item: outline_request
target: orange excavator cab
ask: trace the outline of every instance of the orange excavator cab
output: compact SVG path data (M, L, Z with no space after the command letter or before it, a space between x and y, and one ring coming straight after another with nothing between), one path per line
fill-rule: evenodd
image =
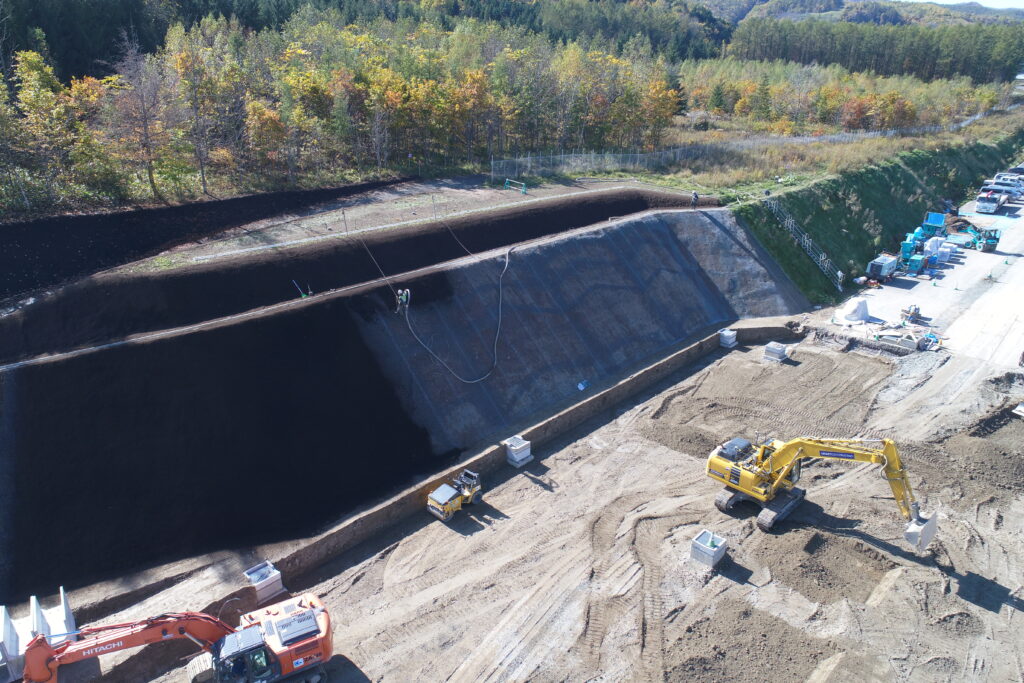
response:
M205 681L235 682L291 680L303 671L308 671L307 680L314 683L319 680L317 668L331 658L332 652L330 617L319 599L312 595L307 594L243 615L238 630L218 641L208 654L195 659L190 666L190 678L198 683ZM204 676L203 669L213 673Z

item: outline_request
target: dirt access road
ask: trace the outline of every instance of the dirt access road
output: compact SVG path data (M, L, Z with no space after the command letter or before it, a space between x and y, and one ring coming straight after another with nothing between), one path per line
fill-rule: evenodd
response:
M808 339L794 348L791 364L766 364L760 346L716 355L700 367L543 450L530 466L485 483L484 501L446 525L423 514L324 567L292 590L311 590L323 596L336 622L331 681L665 680L796 681L1018 681L1023 677L1022 505L1024 420L1009 417L1005 406L1024 395L1024 378L1008 372L978 382L969 404L955 401L933 406L934 415L967 415L970 425L933 442L900 437L921 416L918 409L902 417L900 405L949 357L932 353L894 360ZM821 462L804 471L809 500L775 534L757 532L750 509L730 518L711 504L719 488L702 472L706 454L716 443L735 435L877 436L879 419L898 441L925 512L941 516L939 537L926 556L916 557L902 541L902 520L876 467ZM688 562L689 540L705 527L726 536L731 558L715 573Z

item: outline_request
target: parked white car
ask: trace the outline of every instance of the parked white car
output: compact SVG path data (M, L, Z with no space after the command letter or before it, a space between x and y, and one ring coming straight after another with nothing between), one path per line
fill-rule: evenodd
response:
M1024 178L1021 174L1010 172L1003 172L995 174L994 179L998 181L1003 181L1015 183L1024 186Z
M980 194L976 197L976 212L983 213L995 214L1008 200L1008 195L1004 193L988 192Z

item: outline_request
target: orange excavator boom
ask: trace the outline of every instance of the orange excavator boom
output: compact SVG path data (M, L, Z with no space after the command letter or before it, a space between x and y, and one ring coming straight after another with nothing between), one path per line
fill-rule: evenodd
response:
M220 620L207 614L192 612L164 614L136 622L84 628L78 632L80 640L62 643L56 647L51 647L45 635L38 635L28 644L25 654L23 680L27 683L44 683L56 681L57 670L60 666L114 652L168 640L188 638L204 649L208 649L221 638L233 632L232 628Z

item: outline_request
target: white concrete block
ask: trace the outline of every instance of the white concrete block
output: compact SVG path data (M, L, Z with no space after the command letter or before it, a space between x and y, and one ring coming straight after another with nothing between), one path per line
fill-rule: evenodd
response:
M534 459L532 455L531 447L531 443L520 436L516 435L500 442L506 449L506 459L509 464L517 468L521 467Z
M787 359L788 355L788 350L786 346L777 342L771 342L765 346L764 353L764 359L775 362L781 362Z
M16 620L12 619L6 607L0 605L0 683L8 683L21 677L25 647L38 634L46 635L52 645L77 640L75 619L65 590L61 587L59 593L60 603L52 608L43 608L36 595L30 597L28 615Z
M9 683L21 677L19 638L13 622L5 606L0 606L0 683Z
M723 538L704 528L691 542L691 559L699 563L713 568L718 564L725 555L727 547L727 541Z
M724 348L734 348L737 344L737 331L726 328L718 330L720 346Z
M256 591L256 605L261 605L284 592L281 574L270 561L265 561L243 572Z

